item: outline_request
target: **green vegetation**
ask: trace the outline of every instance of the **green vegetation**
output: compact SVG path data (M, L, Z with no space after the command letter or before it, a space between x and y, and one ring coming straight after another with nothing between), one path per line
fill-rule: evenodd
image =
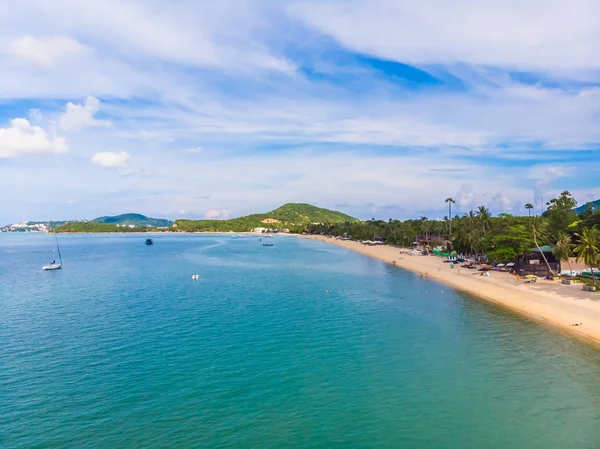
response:
M529 216L518 216L507 214L492 216L486 207L480 206L476 211L472 210L460 217L433 221L424 218L401 221L395 220L383 221L374 219L364 222L348 222L333 224L308 225L306 231L310 233L349 237L358 240L384 239L387 243L402 246L412 246L418 235L434 235L443 236L446 241L442 250L468 254L486 254L488 261L495 263L513 262L519 257L535 247L539 248L546 245L553 247L555 256L562 261L568 261L568 257L573 253L591 268L597 268L600 263L600 210L589 206L577 215L575 208L577 204L569 192L565 191L547 203L548 209L540 216L530 216L533 206L528 203L525 207ZM453 199L448 197L449 213ZM541 253L545 262L549 265L543 252Z
M585 264L591 268L591 276L594 287L596 283L596 277L594 274L594 267L598 267L600 263L600 231L595 227L590 228L583 228L581 234L576 234L579 245L574 250L577 255L577 260L583 260Z
M143 226L138 227L120 226L116 224L104 223L100 223L92 221L83 221L81 222L70 222L62 226L56 228L56 233L67 233L71 232L76 233L100 233L117 232L121 233L134 232L143 232L156 231L156 228L154 228Z
M176 220L175 224L178 231L193 232L211 231L216 232L246 232L256 228L283 228L288 229L292 232L303 232L306 226L312 223L322 223L333 224L346 222L351 223L356 222L356 219L340 212L320 208L309 204L297 203L288 203L270 212L262 214L255 214L228 220Z
M99 223L126 225L124 226L132 225L137 226L170 227L174 222L164 219L151 218L140 214L129 213L115 216L109 216L99 217L91 221Z

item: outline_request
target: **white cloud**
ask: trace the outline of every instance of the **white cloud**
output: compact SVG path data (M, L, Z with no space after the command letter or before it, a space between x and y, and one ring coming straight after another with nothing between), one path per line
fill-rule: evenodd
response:
M45 67L50 67L60 62L87 54L90 50L90 48L69 37L58 36L56 37L44 37L38 38L30 36L26 36L21 38L14 40L8 45L8 54L12 57L20 61L30 64Z
M470 208L474 208L476 204L477 196L474 189L472 185L468 184L462 184L460 189L456 195L458 205L460 210L464 212Z
M226 219L230 216L230 211L226 209L211 209L204 214L205 219Z
M83 104L76 104L68 102L66 106L66 112L59 117L59 124L61 128L67 131L79 130L85 127L98 126L108 126L110 122L103 120L99 120L93 117L100 108L100 100L90 96L85 99Z
M118 152L99 152L93 155L92 160L93 163L103 168L113 168L124 167L129 163L130 157L128 153L124 151Z
M534 167L532 171L539 179L536 183L534 189L534 205L536 206L540 205L543 208L544 203L550 199L551 194L549 190L553 183L567 174L563 167L550 166L552 167L546 167L540 175L540 168Z
M40 121L43 117L43 115L40 109L34 108L33 108L29 110L29 117L34 121Z
M198 146L199 147L189 148L183 151L191 154L196 154L200 153L204 150L202 147Z
M64 138L49 135L45 130L38 126L32 126L28 120L24 118L15 118L10 122L10 126L6 128L0 128L0 158L9 158L29 154L44 154L63 153L67 151L67 146Z
M600 69L600 29L595 18L600 17L600 3L594 0L580 0L569 2L561 0L537 0L484 2L432 0L417 2L390 0L352 0L341 2L335 0L297 1L288 8L291 14L352 50L410 64L471 64L479 66L497 66L523 69L565 71Z

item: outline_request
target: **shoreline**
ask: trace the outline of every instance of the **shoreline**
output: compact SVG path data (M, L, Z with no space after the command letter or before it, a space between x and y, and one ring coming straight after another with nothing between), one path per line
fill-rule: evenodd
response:
M426 278L437 281L448 286L529 318L574 336L600 349L600 294L583 291L581 284L564 285L557 281L542 280L534 284L517 281L515 276L508 273L492 271L489 276L480 276L480 272L458 268L450 269L450 264L443 263L443 258L435 256L412 256L399 253L400 248L387 245L367 246L355 241L347 241L321 236L295 235L301 238L320 241L348 249L415 273L422 273ZM571 326L580 322L581 326Z

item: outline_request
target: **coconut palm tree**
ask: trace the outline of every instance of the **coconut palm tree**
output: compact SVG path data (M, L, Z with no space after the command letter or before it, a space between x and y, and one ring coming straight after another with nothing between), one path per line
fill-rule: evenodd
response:
M482 227L484 237L485 236L489 227L490 223L490 216L489 211L484 205L478 207L476 214L478 218L480 224Z
M423 216L422 218L421 216L422 228L425 235L426 241L428 241L428 235L430 227L430 223L428 220L428 218Z
M548 261L544 253L541 249L538 243L538 238L542 239L545 237L547 225L545 220L540 216L535 216L531 221L531 225L534 243L536 247L542 256L543 259L547 266L549 271L552 275L556 276L556 273L552 270Z
M531 218L531 210L532 210L534 206L530 203L526 203L524 207L528 210L529 215Z
M470 248L472 254L476 254L476 248L479 236L478 233L478 221L476 213L471 209L468 214L465 214L466 226L464 230L465 234L465 242Z
M596 284L594 273L594 267L597 267L600 263L600 231L595 226L591 228L583 228L581 234L575 234L578 238L578 246L574 248L574 252L577 254L577 261L582 259L586 265L590 267L594 288Z
M452 214L451 212L452 204L455 203L455 199L454 201L453 198L450 197L446 199L445 202L448 203L449 211L448 217L450 222L449 225L449 234L453 233L452 232Z
M573 244L569 235L565 233L561 233L558 238L555 247L553 251L554 256L562 262L567 262L569 269L572 275L572 268L570 263L570 259L573 255Z

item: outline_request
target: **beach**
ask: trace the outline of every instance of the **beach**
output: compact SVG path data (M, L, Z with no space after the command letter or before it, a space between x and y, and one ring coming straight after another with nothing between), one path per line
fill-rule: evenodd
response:
M492 271L489 276L481 276L481 271L462 269L456 265L452 270L449 263L443 263L443 258L435 256L406 255L400 253L400 248L387 245L368 246L359 242L337 239L330 237L304 235L300 237L331 243L389 263L401 268L421 274L426 277L492 302L535 319L558 327L563 330L589 341L600 346L600 294L582 290L582 284L565 285L557 281L540 280L535 283L527 283L523 280L519 281L512 274Z

